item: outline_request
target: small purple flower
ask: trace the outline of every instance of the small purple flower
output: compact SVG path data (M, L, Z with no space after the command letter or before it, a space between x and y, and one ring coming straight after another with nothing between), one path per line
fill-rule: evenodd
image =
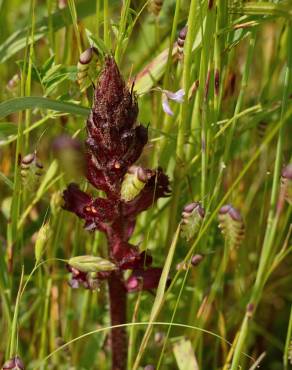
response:
M166 90L162 90L161 88L162 94L162 106L165 113L171 116L175 115L174 114L170 107L169 102L169 100L172 100L180 104L183 103L185 93L183 89L181 89L175 92L173 92Z
M183 89L181 89L175 92L167 91L169 90L164 90L165 95L170 99L178 103L183 103L184 99L184 97L185 93Z

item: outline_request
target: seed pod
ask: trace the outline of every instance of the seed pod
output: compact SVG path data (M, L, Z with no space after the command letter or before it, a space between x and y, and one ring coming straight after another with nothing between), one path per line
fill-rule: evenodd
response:
M281 174L281 192L283 196L283 197L291 206L292 202L292 163L284 167Z
M160 12L163 5L163 0L151 0L149 6L149 11L156 16L158 16Z
M186 26L180 30L177 41L177 51L178 57L181 61L183 59L183 55L184 45L187 33L188 27Z
M83 255L85 256L79 256L70 258L68 262L68 264L79 271L83 272L84 273L96 272L105 271L112 271L117 269L117 266L113 263L108 260L98 257L87 255Z
M219 214L219 227L222 233L227 241L231 247L235 247L239 245L244 237L245 231L245 227L241 216L238 210L237 210L230 205L225 205L220 209Z
M144 169L141 167L135 166L131 166L128 170L128 171L124 178L121 189L121 199L126 202L133 200L137 195L139 195L145 186L147 182L151 177L152 171L148 171Z
M24 185L29 187L32 190L36 188L43 173L43 166L36 156L36 153L30 153L22 158L21 163L21 174L22 180Z
M19 356L15 356L15 357L5 362L5 363L2 368L2 370L25 370L24 365L22 361Z
M99 68L97 68L98 64L98 60L94 57L96 56L98 52L96 48L92 47L91 47L87 49L80 55L78 64L77 65L77 81L80 86L80 88L81 92L85 91L93 82L96 78L98 73L97 73Z
M201 206L199 202L194 202L184 207L182 214L182 218L181 235L187 239L188 241L192 239L198 231L201 225L203 219L205 215L205 211Z

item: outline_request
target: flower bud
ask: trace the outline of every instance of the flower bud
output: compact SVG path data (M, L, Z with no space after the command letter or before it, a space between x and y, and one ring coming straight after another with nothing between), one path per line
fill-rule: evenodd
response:
M79 271L83 272L84 273L96 272L105 271L112 271L117 269L117 266L113 263L108 260L98 257L87 255L83 255L85 256L79 256L70 258L68 262L68 264Z

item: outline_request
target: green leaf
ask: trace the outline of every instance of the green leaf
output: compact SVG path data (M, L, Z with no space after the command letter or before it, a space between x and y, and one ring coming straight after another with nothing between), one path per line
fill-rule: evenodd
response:
M87 117L91 109L71 103L59 101L41 97L23 97L21 98L15 98L4 102L0 104L0 119L9 115L10 114L28 109L40 108L41 109L49 109L55 111L66 113L79 115L82 116Z

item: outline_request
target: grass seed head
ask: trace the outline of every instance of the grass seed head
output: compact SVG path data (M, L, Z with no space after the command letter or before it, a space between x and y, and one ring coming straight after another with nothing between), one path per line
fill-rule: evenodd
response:
M203 219L205 215L205 211L204 209L199 202L195 202L185 206L182 213L181 230L181 235L189 241L189 240L193 239L199 230Z
M232 248L239 245L244 237L245 231L245 227L240 212L229 204L220 208L219 215L219 227L224 237Z

